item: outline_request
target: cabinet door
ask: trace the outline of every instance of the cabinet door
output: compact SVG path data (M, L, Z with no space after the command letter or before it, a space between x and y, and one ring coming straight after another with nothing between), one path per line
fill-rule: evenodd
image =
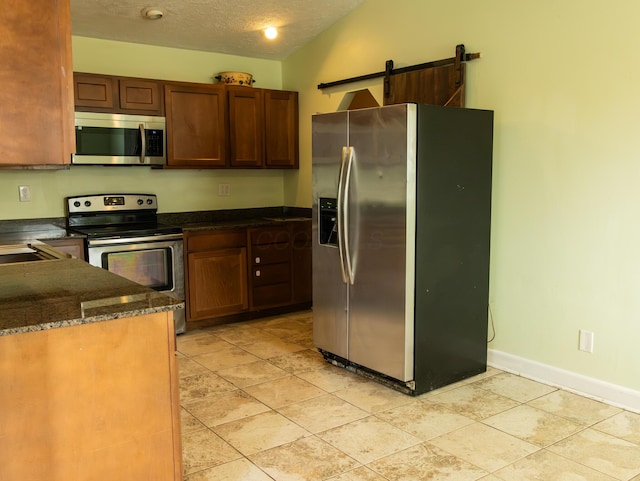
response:
M114 96L114 80L111 76L106 76L78 73L74 73L73 77L74 81L74 101L76 109L82 111L113 111L115 107Z
M247 310L248 306L247 285L247 268L246 261L247 255L245 247L239 247L191 253L187 254L188 262L188 303L189 315L188 320L197 320L233 314Z
M0 18L0 159L1 164L12 165L70 164L72 151L75 147L73 109L73 84L72 80L70 6L69 0L34 2L19 0L3 0Z
M298 93L290 91L263 90L264 97L266 153L265 165L269 168L298 168L299 163L298 132Z
M262 167L264 163L264 129L263 98L261 90L248 87L236 87L228 86L229 118L230 162L231 167L249 168Z
M311 302L312 298L312 246L311 221L295 222L292 227L292 274L293 296L293 303Z
M250 229L249 234L251 245L251 278L250 282L251 288L251 309L260 309L290 304L292 297L291 268L291 255L290 230L287 224Z
M169 167L190 167L194 168L223 167L227 166L226 92L223 85L215 85L172 83L167 83L164 88L167 129L167 163Z
M119 104L121 112L144 113L151 115L163 115L163 107L161 87L160 82L149 80L120 78L118 82L119 88Z

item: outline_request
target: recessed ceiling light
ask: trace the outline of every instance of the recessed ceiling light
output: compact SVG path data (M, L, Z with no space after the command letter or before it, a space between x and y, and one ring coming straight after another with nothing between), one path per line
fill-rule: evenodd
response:
M164 13L160 8L154 7L147 7L141 11L141 15L145 18L151 20L157 20L161 19L164 15Z
M269 27L264 30L264 34L266 38L271 40L276 38L278 34L278 31L276 27Z

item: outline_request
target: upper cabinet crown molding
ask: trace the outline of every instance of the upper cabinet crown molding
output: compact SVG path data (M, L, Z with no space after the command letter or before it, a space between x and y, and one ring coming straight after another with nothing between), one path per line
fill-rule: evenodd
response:
M73 114L74 110L72 73L70 5L69 0L61 0L53 2L26 2L18 0L11 0L3 3L0 27L2 41L0 45L0 86L0 166L50 166L66 167L71 162L71 154L75 149Z

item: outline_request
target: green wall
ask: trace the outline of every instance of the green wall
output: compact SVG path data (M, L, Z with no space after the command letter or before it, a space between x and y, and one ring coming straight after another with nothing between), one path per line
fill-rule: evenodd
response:
M68 170L0 170L0 219L14 219L64 216L64 196L108 192L137 192L158 194L159 212L181 212L197 210L277 206L284 205L284 173L278 170L154 170L147 167L115 167L73 166ZM78 37L72 37L73 71L207 83L214 83L213 77L220 71L245 71L253 74L258 87L281 89L282 85L281 62L219 54ZM18 185L30 185L32 193L32 202L18 202ZM232 194L228 197L218 197L218 183L230 183Z
M285 203L311 206L310 147L310 114L336 110L345 92L369 87L381 104L381 79L320 91L316 84L384 70L385 60L392 59L398 68L453 56L455 44L464 43L468 52L480 52L483 57L467 64L467 107L495 110L494 173L490 303L497 333L491 349L640 391L640 277L640 144L638 130L640 67L634 56L640 46L637 21L640 16L640 3L633 0L610 2L572 0L527 2L504 0L441 2L418 0L366 0L362 5L283 63L283 88L300 90L301 167L299 173L286 174ZM592 355L578 350L578 329L595 332L595 348Z

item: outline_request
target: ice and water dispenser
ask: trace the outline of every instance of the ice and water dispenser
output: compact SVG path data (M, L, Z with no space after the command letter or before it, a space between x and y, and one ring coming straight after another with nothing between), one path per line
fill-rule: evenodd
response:
M338 242L337 211L337 199L333 198L319 198L319 244L324 245L337 246Z

